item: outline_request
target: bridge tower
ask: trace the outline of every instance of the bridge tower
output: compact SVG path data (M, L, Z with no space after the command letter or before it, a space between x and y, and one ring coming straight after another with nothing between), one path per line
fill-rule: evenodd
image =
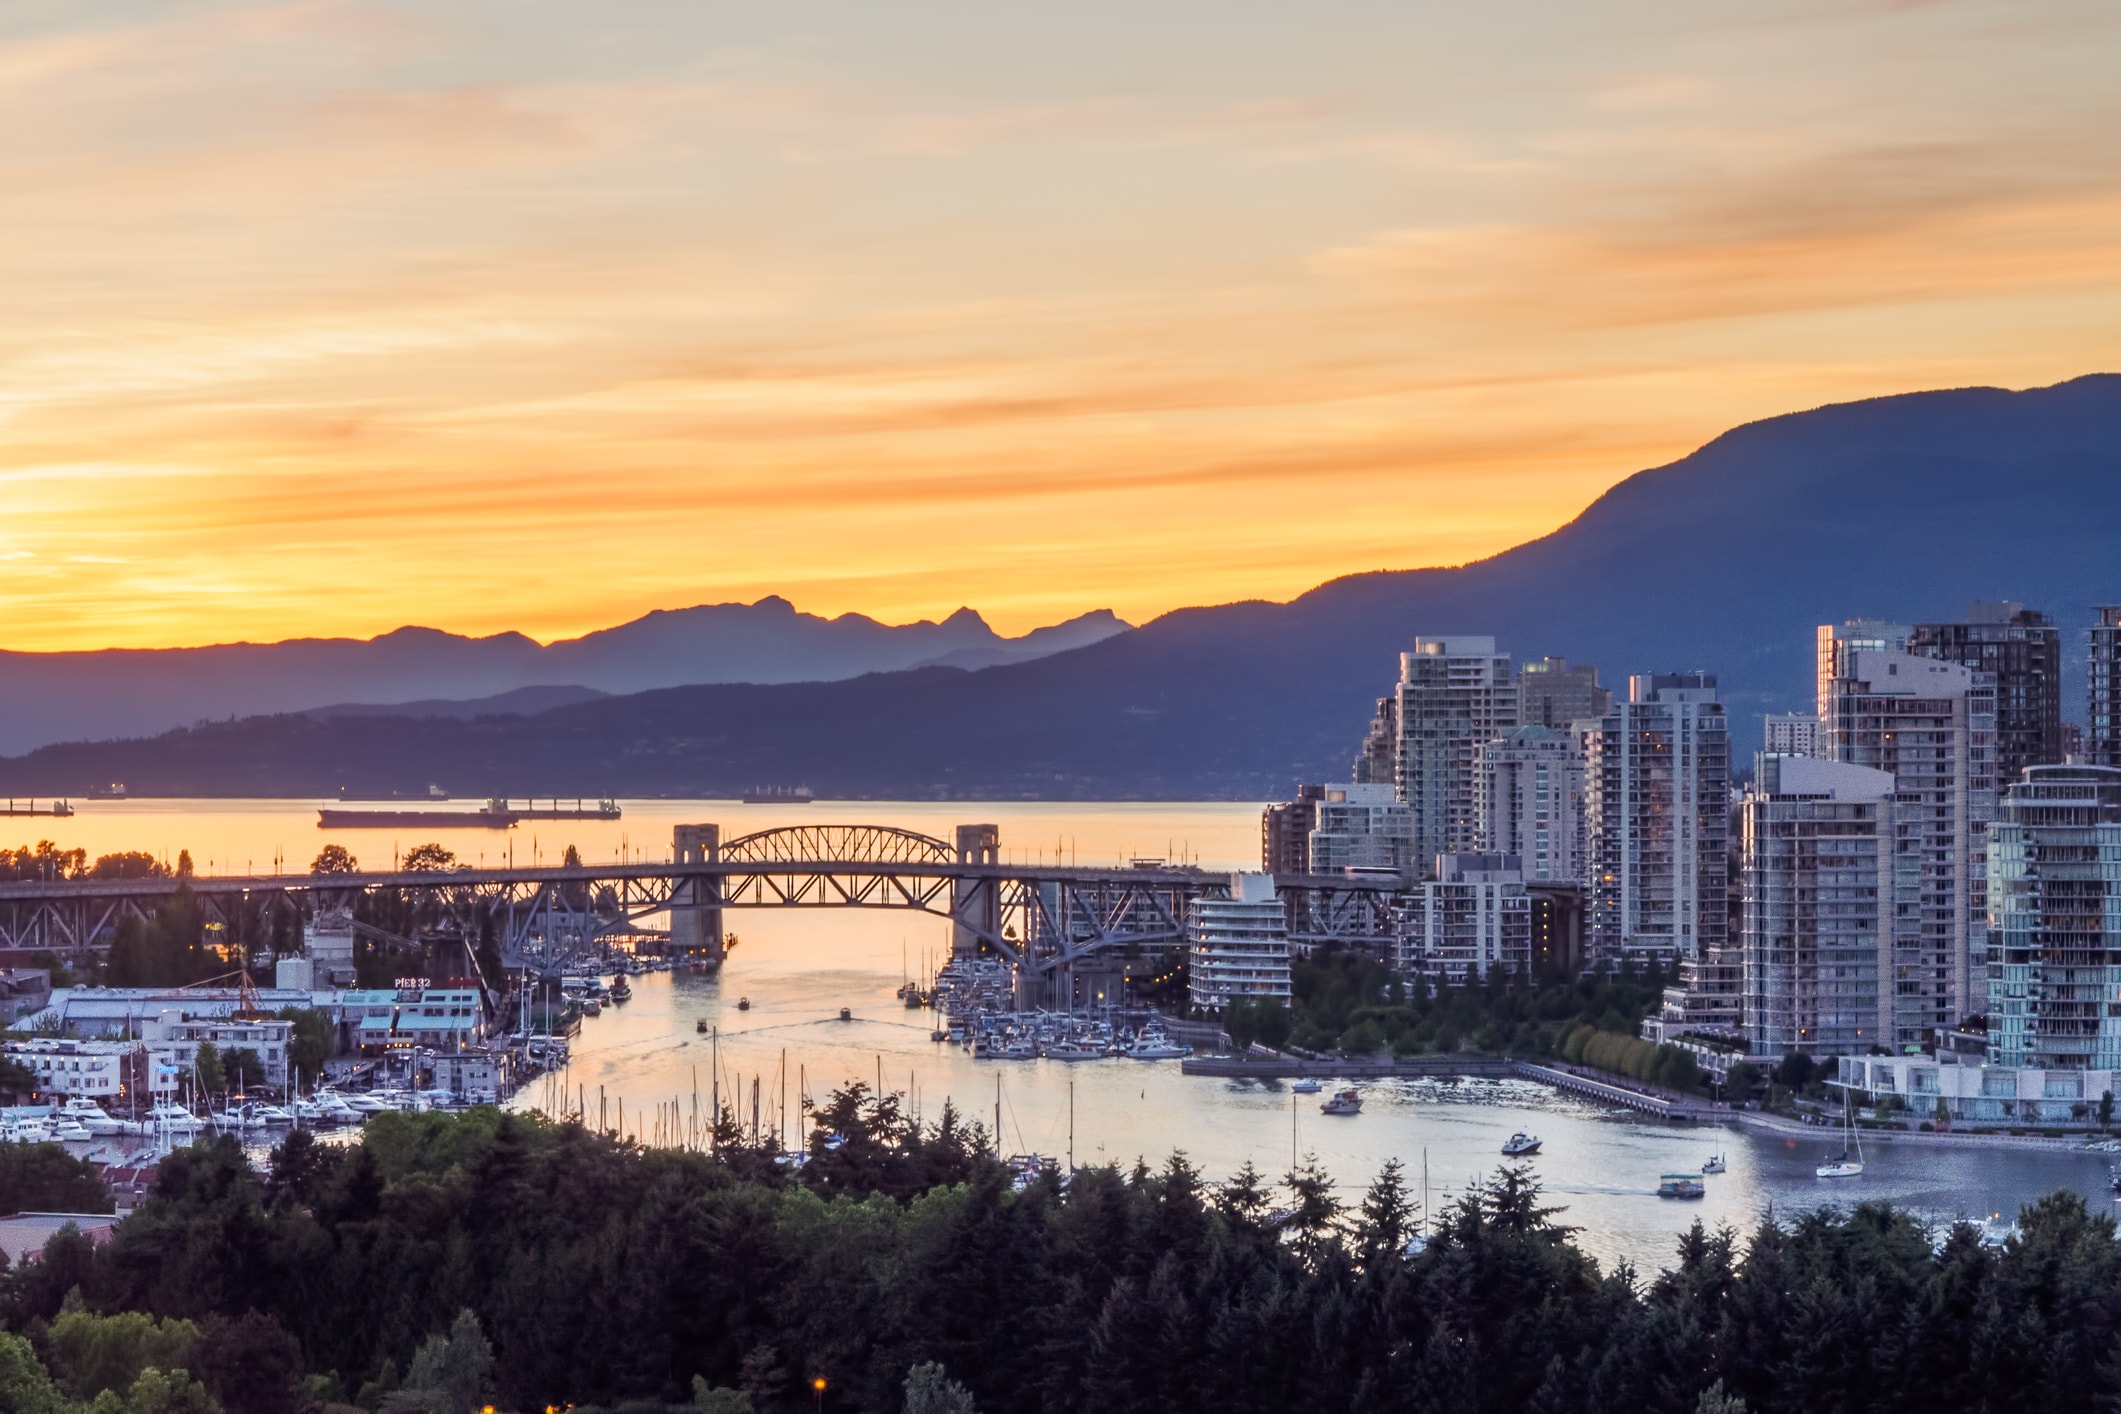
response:
M670 944L673 961L717 970L725 958L721 880L695 876L675 881L671 896L670 919ZM718 824L675 825L673 833L673 862L679 865L717 862L721 853Z
M967 958L979 955L985 937L996 936L1000 929L1000 892L998 879L960 879L952 882L953 957ZM956 857L958 864L991 865L999 864L999 827L992 824L969 824L956 826Z

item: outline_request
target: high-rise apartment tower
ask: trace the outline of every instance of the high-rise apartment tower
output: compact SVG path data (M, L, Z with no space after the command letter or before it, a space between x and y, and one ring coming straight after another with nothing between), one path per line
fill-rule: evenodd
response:
M1986 833L1995 805L1993 686L1989 675L1962 666L1904 653L1861 650L1849 654L1831 688L1825 723L1830 758L1887 772L1896 778L1898 854L1920 861L1912 896L1895 897L1896 927L1891 975L1894 1035L1880 1043L1895 1048L1921 1044L1973 1014L1986 1011Z
M1401 655L1402 675L1396 692L1398 733L1397 786L1400 799L1412 809L1415 858L1426 867L1438 854L1474 852L1478 838L1478 749L1517 725L1518 696L1508 655L1497 652L1491 636L1417 637L1415 650Z
M1633 676L1626 700L1585 733L1590 937L1592 961L1611 964L1623 956L1659 955L1669 962L1703 955L1724 946L1726 933L1729 747L1726 721L1712 674Z
M1996 707L1995 767L1998 790L2009 786L2031 765L2060 764L2064 759L2061 711L2061 633L2045 613L2012 602L1978 603L1971 605L1965 623L1916 625L1908 639L1909 653L1955 663L1993 675Z

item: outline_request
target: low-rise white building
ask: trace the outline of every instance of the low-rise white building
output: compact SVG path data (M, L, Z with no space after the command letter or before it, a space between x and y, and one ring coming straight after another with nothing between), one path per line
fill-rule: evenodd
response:
M293 1022L274 1018L192 1015L172 1009L148 1020L141 1033L151 1055L166 1058L181 1073L190 1073L201 1048L210 1043L223 1058L234 1050L248 1050L258 1056L267 1084L284 1088L288 1079L288 1045Z
M128 1075L141 1078L146 1068L142 1061L133 1059L142 1053L140 1042L86 1041L46 1037L5 1043L5 1054L35 1074L41 1093L66 1097L83 1096L101 1101L114 1100L128 1092Z
M1912 1119L1934 1119L1941 1100L1946 1118L1953 1124L2047 1126L2095 1123L2102 1096L2111 1093L2121 1100L2121 1071L2048 1069L1989 1065L1976 1056L1958 1056L1945 1052L1936 1056L1840 1056L1833 1084L1871 1096L1874 1102L1897 1096Z
M1200 897L1188 909L1189 997L1194 1008L1218 1012L1234 1002L1254 1002L1270 999L1286 1004L1291 997L1290 958L1284 907L1276 892L1273 876L1262 873L1233 874L1228 898Z

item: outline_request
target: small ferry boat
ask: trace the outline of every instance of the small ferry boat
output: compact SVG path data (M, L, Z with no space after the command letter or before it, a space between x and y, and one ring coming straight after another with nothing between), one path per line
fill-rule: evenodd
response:
M1720 1153L1712 1156L1703 1163L1701 1172L1705 1175L1715 1175L1725 1173L1727 1169L1726 1160Z
M710 1030L709 1024L706 1019L702 1018L696 1021L696 1032L699 1034L708 1034Z
M615 974L609 991L610 999L614 1004L626 1002L632 997L632 991L624 973Z
M751 1006L748 996L738 998L737 1008L741 1013L749 1010Z
M1537 1136L1520 1131L1513 1134L1500 1150L1504 1156L1518 1157L1535 1155L1539 1150L1543 1141Z
M1660 1178L1657 1194L1660 1198L1699 1199L1705 1197L1706 1189L1699 1176L1691 1173L1665 1175Z
M1298 1080L1291 1087L1293 1092L1299 1094L1313 1094L1320 1093L1323 1088L1321 1082L1313 1078L1306 1077Z
M1358 1090L1351 1088L1338 1091L1321 1105L1322 1113L1333 1115L1353 1115L1360 1112L1362 1100Z

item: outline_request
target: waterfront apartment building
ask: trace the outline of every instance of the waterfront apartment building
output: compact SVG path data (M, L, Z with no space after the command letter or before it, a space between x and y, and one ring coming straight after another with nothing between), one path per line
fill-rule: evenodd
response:
M2088 659L2088 718L2083 755L2087 764L2121 767L2121 606L2098 606L2098 621L2090 631Z
M1233 873L1228 897L1197 897L1188 908L1189 1000L1196 1011L1219 1013L1231 1003L1274 999L1286 1004L1290 998L1290 957L1284 905L1276 894L1273 876L1260 873Z
M1327 789L1322 785L1299 785L1294 801L1266 806L1262 816L1261 868L1267 874L1280 876L1307 873L1310 868L1310 834L1316 822L1318 804Z
M1896 856L1895 777L1881 770L1802 756L1763 754L1740 807L1742 1028L1749 1053L1770 1059L1799 1051L1815 1056L1863 1053L1890 1035Z
M2100 1098L2106 1091L2121 1096L2121 1071L2002 1066L1941 1049L1933 1055L1844 1056L1837 1062L1834 1084L1869 1097L1873 1103L1896 1097L1913 1118L1928 1120L1940 1114L1950 1124L1967 1125L2023 1126L2096 1125Z
M1629 698L1585 731L1585 803L1589 892L1589 962L1614 965L1623 957L1699 958L1721 948L1727 938L1729 745L1726 719L1712 674L1638 675L1630 679Z
M1964 623L1916 625L1908 639L1908 653L1950 662L1993 676L1995 699L1995 776L1999 791L2018 779L2028 766L2062 763L2065 759L2061 712L2061 633L2046 614L2014 602L1972 603Z
M1857 651L1905 653L1914 626L1870 619L1853 619L1838 625L1818 626L1815 671L1815 713L1822 721L1828 716L1829 685L1837 679L1848 677L1849 655Z
M1993 688L1987 675L1962 666L1904 653L1862 650L1848 654L1830 688L1825 730L1831 759L1889 772L1896 780L1896 852L1919 869L1908 896L1896 897L1892 982L1893 1036L1880 1042L1893 1048L1920 1044L1986 1009L1986 842L1995 801Z
M1409 880L1416 872L1412 810L1397 799L1395 788L1386 784L1354 784L1326 787L1314 806L1314 821L1308 840L1308 871L1317 874L1338 874L1350 871L1387 872Z
M1522 974L1529 971L1532 955L1533 907L1517 857L1505 854L1447 854L1436 861L1433 878L1419 885L1404 903L1400 922L1398 967L1403 973L1422 975L1447 986L1479 981L1498 968Z
M1527 883L1580 883L1584 872L1584 766L1582 745L1575 735L1543 725L1528 724L1514 728L1478 748L1477 842L1482 853L1518 855Z
M1436 855L1472 852L1478 843L1478 748L1517 726L1518 696L1509 655L1497 652L1492 636L1417 637L1415 650L1401 655L1401 679L1397 689L1398 754L1396 782L1400 799L1412 809L1415 857L1425 868Z
M1547 657L1523 663L1518 676L1519 702L1517 720L1520 725L1538 725L1564 732L1575 723L1605 717L1612 707L1612 692L1599 684L1597 666L1588 664L1570 665L1565 658Z
M1824 729L1819 717L1797 714L1768 714L1764 719L1764 751L1770 755L1824 757Z
M1989 835L1989 1058L1994 1065L2059 1070L2121 1070L2121 768L2090 766L2036 766L2006 791Z

